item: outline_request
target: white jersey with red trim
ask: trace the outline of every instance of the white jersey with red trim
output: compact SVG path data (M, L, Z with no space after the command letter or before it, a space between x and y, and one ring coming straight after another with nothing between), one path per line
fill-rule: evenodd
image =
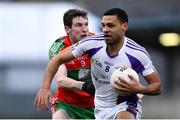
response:
M125 39L122 47L118 53L117 55L111 56L109 55L103 34L100 34L89 37L88 37L83 40L82 40L77 44L72 46L72 52L75 57L79 57L87 52L91 60L91 73L93 81L94 84L96 89L95 100L95 105L96 109L100 109L109 108L113 107L120 103L125 101L129 101L135 103L137 103L138 99L137 95L133 95L122 97L124 96L119 96L112 88L109 81L112 73L116 68L127 66L125 67L130 67L136 71L137 73L141 73L144 76L148 75L154 72L156 70L155 69L146 50L141 46L132 40L126 37L123 39Z

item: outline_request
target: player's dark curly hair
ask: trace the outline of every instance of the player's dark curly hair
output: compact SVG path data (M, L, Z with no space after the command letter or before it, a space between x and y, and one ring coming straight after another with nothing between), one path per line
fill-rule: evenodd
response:
M107 10L104 14L104 16L111 15L116 15L120 22L124 23L127 22L128 24L128 16L125 11L126 10L124 10L120 8L114 8Z
M66 26L71 27L72 25L73 18L78 17L82 17L86 19L88 19L87 14L87 12L83 10L75 9L69 9L68 11L64 13L63 20L64 26Z

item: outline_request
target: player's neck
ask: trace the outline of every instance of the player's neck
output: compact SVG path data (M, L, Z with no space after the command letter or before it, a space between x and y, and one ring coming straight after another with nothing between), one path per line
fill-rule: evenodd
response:
M109 54L111 55L115 55L118 54L118 53L122 47L124 43L124 37L120 42L115 44L109 45L107 45L107 49Z
M72 45L73 44L77 42L74 38L73 40L73 37L69 35L69 39Z

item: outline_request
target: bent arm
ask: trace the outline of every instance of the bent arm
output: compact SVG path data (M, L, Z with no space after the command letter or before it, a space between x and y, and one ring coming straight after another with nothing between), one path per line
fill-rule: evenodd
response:
M72 90L81 90L82 88L82 84L83 86L84 82L75 80L67 76L67 69L65 65L61 65L58 70L55 77L56 81L58 85L59 86L65 89Z
M89 93L89 94L94 96L95 92L95 88L92 82L93 81L89 82L78 81L69 77L67 77L67 70L65 65L61 65L58 70L58 73L57 71L55 78L56 76L56 80L58 84L58 86L59 86L65 89L72 90L76 90L80 91L78 90L84 91L88 93Z
M148 84L147 86L143 86L140 92L141 93L147 95L157 95L161 94L161 82L158 72L154 71L156 72L153 72L152 74L145 76L144 75L145 80L149 83Z
M132 81L127 82L125 79L121 78L119 84L117 81L116 85L117 83L120 87L121 86L120 90L126 92L133 93L131 94L136 93L138 93L146 95L157 95L161 94L161 81L159 76L157 72L154 72L149 75L143 77L145 78L145 79L148 83L148 85L142 85L141 83L137 82L137 80L131 75L129 75L129 76L131 80Z

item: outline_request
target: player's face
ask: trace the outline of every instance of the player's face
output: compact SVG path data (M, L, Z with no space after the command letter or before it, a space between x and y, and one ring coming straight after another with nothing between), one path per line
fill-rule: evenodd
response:
M69 35L71 38L73 43L74 43L82 39L87 36L89 31L88 26L88 20L82 17L75 17L72 22L72 25L69 31Z
M124 37L125 31L127 28L127 23L121 23L117 18L115 15L110 15L106 16L103 16L102 21L103 32L105 37L105 40L106 44L111 45L112 45L116 44L122 41Z

